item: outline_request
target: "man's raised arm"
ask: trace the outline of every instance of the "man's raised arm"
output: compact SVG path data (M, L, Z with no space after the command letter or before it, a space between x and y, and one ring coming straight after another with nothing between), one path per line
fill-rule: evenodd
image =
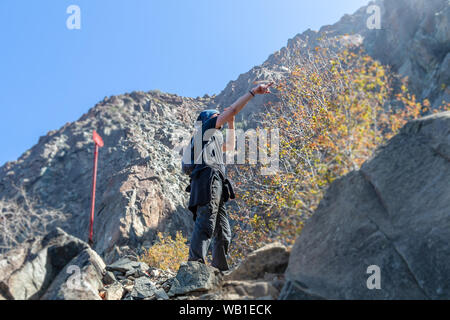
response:
M273 85L273 81L272 83L257 86L241 97L234 103L230 107L225 109L218 117L216 124L216 129L220 129L224 124L231 121L245 106L256 94L266 94L271 93L269 88Z

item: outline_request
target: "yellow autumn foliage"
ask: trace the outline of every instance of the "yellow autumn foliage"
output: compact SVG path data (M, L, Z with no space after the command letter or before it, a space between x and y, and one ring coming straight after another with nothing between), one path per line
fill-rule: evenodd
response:
M254 165L247 164L236 166L230 171L237 188L237 204L230 214L236 223L234 240L231 250L234 263L239 261L249 252L275 240L292 246L306 219L313 214L330 183L353 170L358 170L365 161L370 158L376 148L385 143L408 121L428 113L430 104L427 100L421 102L408 92L406 79L399 79L386 68L358 48L349 48L341 52L325 46L299 56L302 60L296 65L290 66L291 71L288 77L276 86L281 103L268 104L267 111L261 120L263 127L268 130L278 128L280 138L280 168L275 176L260 176L260 164ZM449 109L448 104L441 109Z
M189 248L186 243L187 241L180 231L178 231L174 239L169 235L158 233L158 239L154 245L148 249L146 249L143 255L141 255L139 260L148 264L149 266L168 271L175 272L179 269L180 264L187 261L188 258Z

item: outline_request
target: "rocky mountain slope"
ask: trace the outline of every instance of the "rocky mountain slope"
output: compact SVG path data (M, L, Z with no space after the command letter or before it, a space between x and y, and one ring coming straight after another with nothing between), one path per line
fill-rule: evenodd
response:
M145 93L136 92L105 99L78 120L40 138L39 143L14 162L8 163L0 169L0 199L24 203L15 186L24 188L27 196L36 201L37 208L60 210L68 219L64 229L83 240L87 240L89 216L93 153L92 131L97 130L104 139L105 147L100 149L94 241L96 250L109 261L128 248L137 248L143 244L151 244L157 232L174 232L181 229L186 235L191 231L193 223L191 213L185 208L186 194L184 190L188 182L179 169L177 146L186 137L190 137L193 117L211 101L209 97L194 99L155 92Z
M448 83L450 31L449 26L450 5L448 0L386 0L377 2L382 9L382 30L369 30L365 23L369 16L365 6L352 15L346 15L336 24L324 27L318 32L309 30L288 41L288 45L270 56L267 61L230 82L218 96L193 99L159 92L137 92L106 98L78 120L48 134L16 161L5 164L0 170L0 200L16 202L18 206L24 206L24 199L15 187L22 187L29 198L35 201L36 210L56 210L68 218L63 229L82 240L87 241L93 151L92 130L96 129L105 140L105 148L100 149L95 227L95 251L109 264L129 251L143 246L150 246L158 231L174 232L181 229L188 236L193 226L191 215L186 209L187 194L183 191L188 181L179 171L178 145L183 139L189 137L196 114L207 107L225 108L253 86L253 81L266 79L275 80L282 78L303 52L314 47L318 39L326 33L330 37L349 34L344 40L362 43L368 52L400 73L410 77L411 85L420 98L429 98L437 105L441 99L448 98L449 90L443 87ZM244 110L242 116L251 120L255 112L269 99L277 99L272 95L268 97L258 96Z
M379 148L373 158L365 163L359 171L353 172L333 183L313 216L309 219L293 247L286 275L288 281L281 295L283 299L323 298L330 299L450 299L450 293L450 192L450 111L409 122L386 146ZM369 290L366 284L368 278L367 269L371 265L379 266L381 290Z
M235 299L276 299L284 283L283 273L287 266L289 253L285 247L279 244L271 244L252 253L236 270L225 274L216 269L197 262L183 263L176 274L150 267L143 262L138 261L132 256L126 256L108 265L103 262L102 258L85 243L57 228L44 237L30 240L0 258L0 300L153 300Z
M450 255L450 196L450 111L409 122L387 145L378 149L373 158L365 163L361 169L333 182L315 214L309 219L291 251L279 244L271 244L255 251L230 272L224 273L198 262L183 263L176 274L152 268L132 257L125 256L107 266L100 256L85 243L57 228L44 237L27 241L15 249L0 257L0 299L75 299L104 300L233 299L450 299ZM380 273L380 288L371 290L367 285L369 276L367 271L370 266L376 266Z
M277 80L283 77L292 65L298 64L307 50L313 50L319 43L320 38L332 38L345 36L340 43L362 44L367 53L384 64L391 66L393 72L409 78L409 86L411 90L420 99L429 98L434 107L440 106L443 100L450 101L450 88L448 88L450 73L450 2L446 0L380 0L371 2L351 15L346 15L337 23L323 27L318 31L309 30L297 35L288 41L287 46L274 53L261 66L256 66L246 73L240 75L237 80L230 82L214 101L217 106L226 107L253 86L253 82L257 80ZM250 102L240 115L240 119L252 119L264 103L277 100L272 96L262 96ZM375 4L380 7L381 13L381 29L368 29L367 21L373 13L367 11L368 7Z

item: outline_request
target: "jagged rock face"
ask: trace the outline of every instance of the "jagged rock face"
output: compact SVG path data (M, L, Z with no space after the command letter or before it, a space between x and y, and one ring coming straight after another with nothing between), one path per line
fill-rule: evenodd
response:
M281 295L285 299L308 299L315 298L338 299L450 299L450 293L450 213L450 111L410 122L388 144L377 151L374 157L363 165L360 171L350 173L332 184L316 212L305 225L292 250L286 276L288 281ZM372 264L380 267L380 280L381 290L367 288L368 275L367 270Z
M382 10L382 30L367 30L364 34L364 44L368 52L383 63L392 66L394 71L409 78L410 89L421 99L429 98L437 107L444 100L449 101L450 95L450 90L444 88L449 84L450 42L450 2L446 0L387 0L379 3Z
M79 253L75 258L68 262L65 267L52 282L46 293L39 299L44 300L100 300L99 291L103 286L102 279L105 268L104 262L96 252L89 248ZM80 280L73 278L73 275L79 275Z
M17 248L0 257L0 299L25 300L35 300L39 299L50 300L101 300L97 292L102 286L102 277L105 266L101 258L84 242L67 234L62 230L57 228L42 238L29 240ZM77 271L78 279L69 279ZM74 266L78 270L72 269Z
M450 71L450 2L446 0L382 0L372 2L380 6L381 12L381 30L369 29L366 22L372 13L367 13L368 6L364 6L352 15L346 15L337 23L323 27L318 31L308 30L289 40L287 46L274 53L260 66L255 67L246 73L240 75L237 80L229 82L227 86L217 97L214 102L220 108L228 106L254 86L253 82L257 80L278 80L284 77L292 65L300 64L299 54L304 54L306 50L311 50L318 45L318 39L324 37L333 38L339 36L345 36L341 43L361 44L372 57L379 60L384 64L392 66L393 71L409 78L409 84L413 92L421 99L429 98L435 108L440 106L443 100L450 101L450 91L448 87ZM254 98L238 117L247 121L251 124L263 104L270 101L276 102L277 98L271 95Z
M97 181L96 214L94 228L94 249L102 255L107 262L114 260L123 248L137 248L146 242L150 245L157 231L168 232L183 231L188 234L193 227L192 217L185 204L188 195L184 190L188 182L181 172L177 146L182 139L189 138L196 115L209 103L209 98L192 99L154 92L146 93L136 92L105 99L78 120L40 138L39 143L20 157L17 161L8 163L0 169L0 200L10 200L18 197L17 191L13 186L23 186L30 198L39 199L39 207L58 209L68 217L66 231L86 241L88 237L93 154L92 130L97 130L104 140L106 146L100 149Z
M282 274L285 272L289 258L289 251L285 246L279 243L272 243L261 248L251 253L229 274L225 276L225 280L252 280L263 279L268 274Z

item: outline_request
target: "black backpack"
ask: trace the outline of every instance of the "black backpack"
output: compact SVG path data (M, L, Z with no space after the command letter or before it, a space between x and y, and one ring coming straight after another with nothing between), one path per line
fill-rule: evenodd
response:
M194 141L192 136L189 146L188 146L184 149L182 161L182 172L187 175L191 175L195 167L194 156ZM190 155L189 153L188 151L190 151Z
M182 161L182 172L185 174L190 176L195 168L195 165L202 163L200 159L206 163L204 164L214 167L219 164L223 164L223 159L222 155L221 146L214 134L203 147L201 151L197 156L197 159L194 159L195 156L194 151L194 135L191 139L189 146L184 149ZM207 151L205 154L205 150Z

